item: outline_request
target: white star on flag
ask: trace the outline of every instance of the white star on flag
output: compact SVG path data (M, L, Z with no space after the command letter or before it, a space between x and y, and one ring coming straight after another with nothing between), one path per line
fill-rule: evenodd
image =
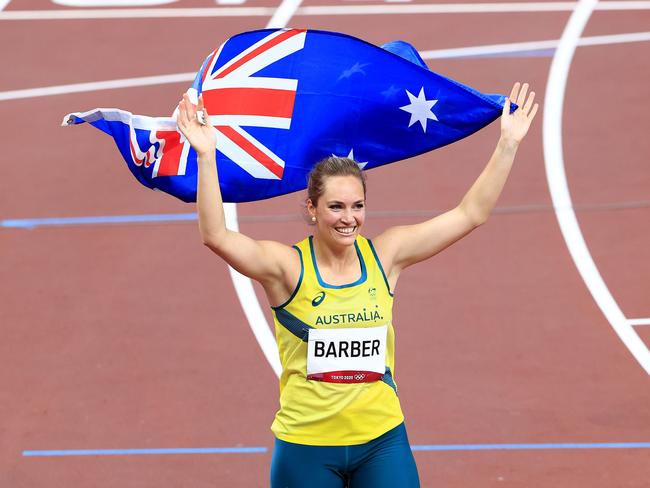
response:
M364 169L365 165L369 164L367 163L369 162L360 162L355 160L354 155L354 151L352 147L348 155L344 157L352 160L356 162L360 169ZM335 155L337 154L333 154L331 155L337 157L341 157L343 156Z
M410 127L418 121L421 125L424 133L426 131L427 119L438 121L436 115L432 112L432 108L439 100L427 100L424 93L424 88L422 87L417 97L416 97L406 89L406 92L410 100L410 104L398 108L411 114L411 116L408 127Z

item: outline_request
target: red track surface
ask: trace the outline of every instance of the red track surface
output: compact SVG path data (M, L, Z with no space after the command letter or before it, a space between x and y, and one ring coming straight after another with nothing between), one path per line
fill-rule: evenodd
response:
M249 330L224 265L201 246L195 223L41 228L33 230L0 229L0 358L0 486L13 488L52 487L142 487L267 486L270 454L247 454L23 458L22 450L248 446L272 446L269 426L277 406L277 381ZM412 444L650 442L650 393L648 377L618 339L592 299L571 261L552 211L544 172L540 116L520 152L497 213L487 225L439 256L404 273L396 298L397 378ZM564 149L569 183L575 205L636 203L631 208L578 210L578 217L593 256L614 297L628 317L650 317L650 181L647 101L650 97L648 42L578 48L570 73L564 111ZM187 83L0 102L5 147L0 184L0 219L37 217L190 212L194 208L140 187L124 167L109 138L90 128L58 128L63 114L105 105L143 114L169 115ZM0 91L63 84L195 71L206 53L235 32L264 27L267 17L196 19L0 21L1 62ZM650 450L585 450L416 452L423 487L650 487ZM499 130L495 125L453 146L370 173L368 234L455 205L489 158ZM570 13L293 17L292 26L344 31L377 43L402 37L423 50L559 38ZM488 92L508 93L512 80L527 80L543 95L550 57L435 60L429 63L435 70ZM293 243L309 231L299 220L301 194L240 206L241 230L253 236ZM595 12L584 36L648 30L649 12ZM15 1L6 10L58 8L45 1ZM265 221L256 217L288 214L296 217ZM214 6L198 0L174 6ZM640 335L650 342L650 326L640 327Z

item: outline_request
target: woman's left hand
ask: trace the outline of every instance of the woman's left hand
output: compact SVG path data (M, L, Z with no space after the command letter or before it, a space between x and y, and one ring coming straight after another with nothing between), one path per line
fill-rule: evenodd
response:
M538 109L538 103L533 104L535 96L535 92L527 93L529 87L528 83L521 84L518 82L513 85L510 97L505 99L501 121L501 137L506 140L518 144L525 137ZM510 111L510 101L517 103L518 107L511 115Z

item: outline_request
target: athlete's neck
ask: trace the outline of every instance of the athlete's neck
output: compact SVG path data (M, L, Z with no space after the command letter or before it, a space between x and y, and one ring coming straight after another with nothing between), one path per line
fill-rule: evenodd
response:
M335 274L343 273L353 267L358 269L358 256L354 245L334 246L326 243L324 239L319 238L318 235L314 235L312 240L315 254L319 267L325 267Z

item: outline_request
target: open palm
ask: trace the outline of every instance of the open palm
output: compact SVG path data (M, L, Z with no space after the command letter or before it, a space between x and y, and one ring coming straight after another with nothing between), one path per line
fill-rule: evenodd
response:
M514 142L519 143L526 135L529 129L530 125L536 114L538 109L538 103L533 104L535 96L535 92L528 93L529 83L520 84L518 81L513 87L509 98L506 98L501 119L501 133L503 137ZM519 107L511 115L510 110L510 101L514 101Z

